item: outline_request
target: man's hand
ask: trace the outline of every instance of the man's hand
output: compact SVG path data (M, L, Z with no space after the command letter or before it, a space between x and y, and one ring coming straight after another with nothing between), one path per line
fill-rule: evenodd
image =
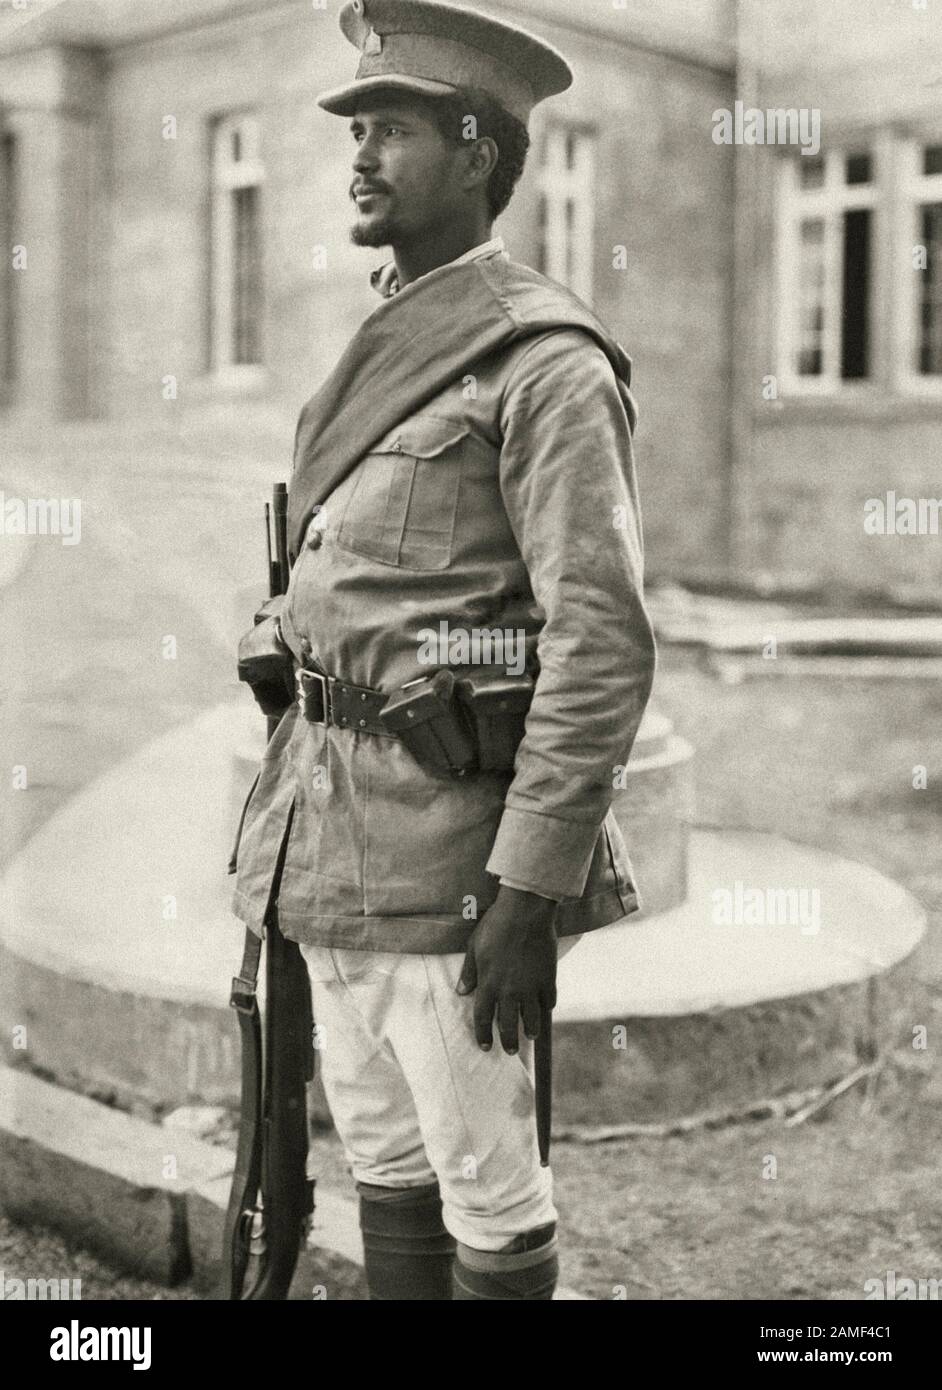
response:
M477 1042L484 1051L492 1046L492 1023L496 1009L499 1037L506 1053L513 1054L519 1050L518 1025L521 1016L525 1035L532 1039L539 1034L542 1011L550 1012L556 1004L557 941L554 924L557 903L537 895L501 885L496 899L472 933L457 988L459 994L475 992L474 1029Z

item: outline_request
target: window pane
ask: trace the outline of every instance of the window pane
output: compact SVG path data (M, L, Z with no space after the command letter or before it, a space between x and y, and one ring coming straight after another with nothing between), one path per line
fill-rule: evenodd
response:
M547 130L538 177L540 199L538 209L537 268L546 275L565 284L586 301L592 296L594 174L593 141L591 134L573 128L558 126Z
M922 294L920 304L919 371L924 374L942 375L942 202L922 206L922 239L927 251L927 268L922 274Z
M844 212L843 245L841 376L845 379L863 379L869 375L870 333L870 265L871 209L857 209Z
M924 176L942 174L942 145L926 146L924 150L923 169Z
M566 169L571 170L575 169L576 157L576 140L575 133L570 129L566 135Z
M259 339L259 322L261 310L260 277L261 264L259 238L259 189L251 186L233 190L233 354L232 361L237 364L255 364L260 362Z
M798 374L804 376L820 376L823 370L824 292L825 278L824 253L824 224L822 219L805 220L801 225L798 300L799 305L797 367Z
M869 184L872 178L872 161L870 153L850 154L846 160L846 183L850 185Z
M17 241L16 222L17 215L15 142L12 135L0 136L0 230L2 258L0 289L0 381L11 384L16 376L16 327L17 273L12 264L12 246Z
M546 194L541 193L538 202L538 223L537 262L536 269L542 274L547 274L548 258L548 236L547 232L548 212L548 202Z
M824 183L824 160L822 156L814 156L808 157L802 156L799 160L799 176L801 189L814 189L822 187Z

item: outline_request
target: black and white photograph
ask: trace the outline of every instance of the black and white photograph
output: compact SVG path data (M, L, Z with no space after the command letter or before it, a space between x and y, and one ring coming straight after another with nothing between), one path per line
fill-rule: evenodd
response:
M160 1374L185 1368L186 1303L213 1303L201 1370L235 1368L269 1315L233 1315L231 1302L315 1302L284 1331L338 1330L337 1301L627 1301L638 1353L698 1363L708 1336L718 1365L908 1363L927 1319L886 1305L940 1300L942 1269L942 0L0 0L0 1222L0 1300L32 1304L27 1364L116 1362Z

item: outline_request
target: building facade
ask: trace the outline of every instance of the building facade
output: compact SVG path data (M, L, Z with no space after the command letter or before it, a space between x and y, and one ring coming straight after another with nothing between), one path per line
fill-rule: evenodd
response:
M477 0L479 7L534 29L564 50L576 74L572 90L536 109L527 171L498 228L514 256L566 282L599 311L633 358L641 418L637 438L650 572L663 575L736 570L817 576L843 584L929 582L939 573L938 550L864 532L862 507L871 495L934 488L942 428L942 87L931 71L942 29L930 6L874 0L801 0L787 7L735 0ZM348 337L376 302L367 277L382 255L349 244L351 143L344 123L317 108L315 95L352 72L356 57L336 28L341 0L166 0L158 7L117 0L0 0L0 213L5 261L0 298L0 398L9 417L138 418L252 403L295 411L323 379ZM716 115L745 108L818 111L821 147L717 141Z
M874 0L799 0L786 6L742 6L737 94L757 109L804 108L820 112L821 151L805 157L792 147L736 147L736 287L732 345L735 415L731 486L735 504L733 528L737 558L748 569L818 577L842 586L942 592L942 527L922 534L876 533L865 528L870 499L942 500L942 83L938 62L942 47L942 11L924 0L885 4Z

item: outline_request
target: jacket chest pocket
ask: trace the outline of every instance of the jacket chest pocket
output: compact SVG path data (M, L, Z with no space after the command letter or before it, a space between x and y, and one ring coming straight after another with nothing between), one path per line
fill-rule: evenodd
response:
M353 487L334 540L339 547L389 565L414 570L442 570L451 560L460 487L464 439L469 435L468 425L459 420L427 416L407 421L382 439L358 466Z

